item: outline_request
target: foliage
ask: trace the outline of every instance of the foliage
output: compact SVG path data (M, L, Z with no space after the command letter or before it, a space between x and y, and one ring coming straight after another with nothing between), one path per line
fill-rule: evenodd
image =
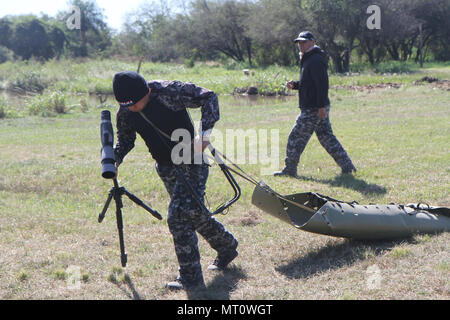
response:
M387 62L382 62L378 64L374 65L372 70L376 73L406 73L411 72L411 65L403 62L397 61L385 61Z
M61 92L56 91L54 92L47 92L41 95L37 95L33 97L27 102L28 110L31 115L40 115L45 117L52 116L56 114L61 114L66 112L66 95Z
M81 19L80 30L69 30L65 22L68 17L67 12L58 12L56 19L45 15L39 17L32 15L6 16L0 18L0 47L5 47L12 51L18 57L24 60L28 60L32 58L47 60L55 57L59 58L64 54L71 56L82 56L95 55L101 52L105 52L112 46L111 36L111 32L105 21L102 11L97 5L95 1L89 0L71 0L69 5L79 7L81 11ZM2 58L4 50L0 51L0 64L8 59Z
M260 0L259 4L255 5L246 23L247 30L246 32L253 41L253 55L258 64L263 65L279 64L284 65L289 65L298 62L298 49L292 43L293 38L300 32L299 26L306 26L307 24L305 12L302 10L301 1L295 0Z
M177 57L177 45L174 36L173 22L169 15L168 8L162 3L156 5L153 3L148 2L142 4L139 8L129 13L124 26L124 31L117 38L118 48L126 54L134 54L140 56L147 56L154 61L161 61L166 62Z
M35 70L28 70L20 69L15 75L11 77L10 82L9 88L15 91L22 92L34 92L41 93L48 87L49 83L49 79L45 77L42 72Z
M0 97L0 119L5 118L6 116L7 103L6 99L5 99L2 97Z
M81 17L79 30L68 30L64 27L68 41L68 48L71 55L84 57L97 54L108 50L112 46L111 37L111 31L105 21L106 18L103 14L103 9L100 8L94 0L71 0L69 3L70 6L75 6L80 8ZM67 17L67 13L61 12L58 15L60 21L64 21Z
M0 46L0 64L5 62L13 60L14 54L15 53L11 50L3 46Z
M151 16L141 8L131 16L140 19L130 19L129 27L118 38L128 39L134 54L150 54L153 61L166 61L191 58L190 51L196 49L200 59L217 59L224 56L239 62L245 62L249 65L270 65L274 64L291 65L298 63L298 50L291 40L302 30L310 30L315 34L319 45L329 54L333 72L348 72L356 57L360 61L369 61L372 66L388 60L403 61L412 60L435 59L448 60L450 29L445 22L450 13L449 2L445 0L401 0L397 1L379 0L375 2L382 10L381 30L371 30L367 28L367 8L374 3L368 0L261 0L257 1L237 0L198 0L191 2L190 10L175 14L167 7L164 12L156 14L159 10L154 10ZM162 57L160 50L155 50L158 46L166 48ZM422 24L422 35L419 28ZM139 31L133 30L139 26Z
M44 15L39 16L6 16L0 18L0 63L16 58L24 60L35 59L40 61L64 57L95 57L103 59L115 54L122 56L144 56L155 62L180 62L191 68L198 61L224 61L228 59L251 66L283 65L290 66L298 64L298 48L291 42L301 30L310 30L316 35L317 43L329 54L331 70L339 73L350 72L352 64L368 62L373 67L390 60L399 61L413 61L422 65L424 61L446 61L450 59L450 28L447 22L450 12L450 2L446 0L280 0L173 0L168 1L148 0L142 3L138 9L127 13L123 29L117 33L107 26L103 11L94 0L70 0L67 5L80 7L81 13L81 29L70 31L65 23L69 16L67 12L59 12L55 18ZM375 4L381 8L381 29L371 30L366 26L370 15L366 8Z
M218 0L209 2L201 0L193 1L192 10L190 17L192 22L192 36L188 40L194 48L198 48L199 51L204 51L213 50L222 53L231 58L237 61L248 61L251 66L252 62L252 40L246 33L246 20L249 18L252 6L248 1L234 1L236 0L222 1Z

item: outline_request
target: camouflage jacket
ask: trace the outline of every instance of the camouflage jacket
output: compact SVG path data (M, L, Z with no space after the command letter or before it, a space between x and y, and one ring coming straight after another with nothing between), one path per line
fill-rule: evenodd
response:
M165 118L156 125L170 136L174 129L173 125L170 127L172 120L171 116L180 118L180 111L186 111L186 108L197 108L201 107L201 131L204 132L213 128L215 122L219 120L219 110L218 97L213 91L199 87L191 83L186 83L178 81L172 81L157 80L148 82L149 87L151 91L149 105L143 110L151 109L153 104L155 108L162 108L160 112L166 114ZM161 143L159 135L155 140L156 135L153 133L153 140L147 132L153 130L147 125L146 133L139 129L139 124L137 119L142 122L139 115L129 110L128 108L120 107L117 113L116 123L117 125L117 141L115 149L116 161L120 164L127 153L133 149L136 136L136 132L140 134L146 143L152 156L158 161L158 157L163 161L167 161L168 157L167 142ZM188 129L192 126L191 121L184 119L178 121L189 123L182 124ZM167 114L165 107L169 110ZM152 122L156 119L150 119Z

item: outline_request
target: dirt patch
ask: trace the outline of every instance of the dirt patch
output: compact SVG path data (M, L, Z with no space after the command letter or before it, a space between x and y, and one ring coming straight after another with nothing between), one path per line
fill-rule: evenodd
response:
M258 88L253 86L249 86L251 87L241 87L243 88L238 87L234 88L233 93L233 95L257 95L258 93Z
M402 84L389 82L385 83L362 85L336 85L330 86L330 89L340 89L358 91L362 92L365 91L371 91L379 89L398 89L402 87ZM243 88L236 87L233 91L233 95L248 95L277 96L283 96L288 94L283 90L260 90L256 87L241 87Z
M241 216L231 219L230 223L234 225L251 226L255 226L262 222L262 218L258 213L258 211L252 208L242 214Z
M264 96L286 96L288 95L284 87L268 88L264 86L265 87L259 88L255 86L251 86L247 87L235 87L233 91L233 95L253 96L257 95Z
M378 89L391 89L389 88L399 89L402 85L398 83L392 83L388 82L390 83L371 84L367 85L336 85L329 87L332 89L342 89L358 91L370 91Z
M445 80L447 79L441 80L440 80L436 78L426 76L422 78L421 79L414 82L415 85L420 85L424 83L428 83L433 85L433 87L448 91L450 90L450 80Z

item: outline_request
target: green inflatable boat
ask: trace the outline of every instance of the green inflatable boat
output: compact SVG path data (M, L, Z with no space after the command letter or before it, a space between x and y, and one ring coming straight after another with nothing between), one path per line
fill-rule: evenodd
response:
M450 208L444 207L434 207L424 204L408 204L404 205L396 204L380 205L376 204L362 205L355 202L344 202L312 192L295 194L284 196L277 193L262 181L255 187L252 198L252 204L269 214L304 231L331 236L365 240L376 240L406 238L418 234L432 234L450 231Z

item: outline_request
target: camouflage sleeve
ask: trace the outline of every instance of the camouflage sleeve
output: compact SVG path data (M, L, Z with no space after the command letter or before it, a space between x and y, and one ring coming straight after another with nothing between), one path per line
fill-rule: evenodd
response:
M201 107L201 117L202 131L206 131L213 128L214 124L220 119L218 97L213 91L197 86L192 83L187 83L179 81L154 81L148 83L153 92L158 94L160 101L168 108L175 111L181 110L185 108L196 108Z
M136 132L134 128L130 124L128 120L128 116L127 116L130 111L126 108L120 108L116 115L117 135L117 142L114 150L116 159L116 162L120 165L123 161L126 154L134 148L134 143L136 139Z

